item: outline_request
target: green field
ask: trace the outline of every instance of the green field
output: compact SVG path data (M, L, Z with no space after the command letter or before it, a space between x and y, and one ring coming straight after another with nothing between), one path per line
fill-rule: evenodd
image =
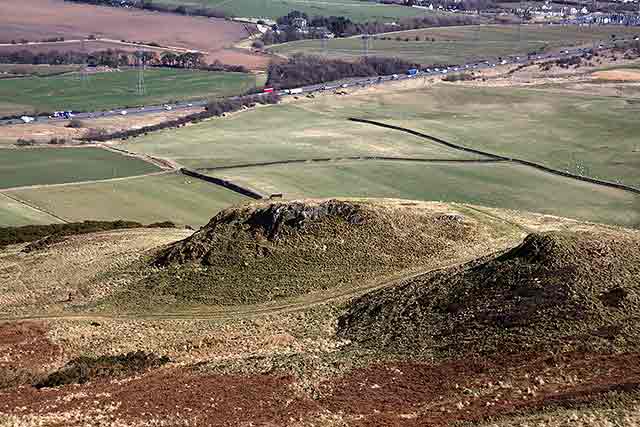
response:
M380 128L367 127L344 120L340 114L324 114L316 109L319 105L282 104L244 112L224 119L217 119L193 125L181 130L169 130L138 138L123 146L129 150L175 159L181 164L194 168L217 167L259 162L319 158L334 158L354 156L391 156L447 159L476 157L433 144L420 138L409 135L402 135Z
M250 200L235 193L212 184L177 174L133 178L124 180L14 191L8 193L12 196L47 210L69 221L80 221L88 219L107 220L125 219L145 223L160 221L168 221L195 226L203 225L220 210L233 204L237 204Z
M91 111L122 107L210 97L226 96L240 94L256 85L256 77L250 74L213 72L171 69L152 69L145 70L145 83L146 91L144 96L137 95L138 71L131 69L115 72L108 72L89 75L88 80L83 83L79 74L69 74L51 77L34 77L0 80L0 115L25 112L65 110Z
M293 159L332 158L355 156L380 156L434 159L471 159L468 155L403 132L347 121L347 117L362 117L407 127L470 147L538 162L559 169L640 187L640 153L637 136L640 126L636 119L639 106L622 98L582 94L557 88L483 88L448 84L408 89L372 91L343 97L328 96L262 108L176 130L169 130L133 140L125 145L127 149L175 159L190 167L201 168ZM417 162L414 167L404 162L373 162L303 164L208 171L215 176L226 176L266 193L282 192L294 196L372 196L432 198L531 210L619 224L639 225L640 197L616 190L605 189L515 166L442 164L436 167Z
M12 199L4 194L0 193L0 227L15 226L20 226L36 224L49 224L62 222L59 219Z
M519 28L515 26L483 25L479 26L446 27L415 30L386 34L370 41L369 56L393 56L424 64L457 64L506 55L526 54L530 52L587 43L597 40L610 40L611 34L616 34L619 38L632 36L638 33L638 29L623 27L614 27L596 26L592 27L523 25ZM285 55L291 55L298 53L325 55L336 58L351 59L363 55L363 44L361 39L356 37L328 40L324 49L319 40L306 40L287 43L269 48L274 52ZM382 36L392 40L380 40Z
M510 163L468 164L447 164L387 161L344 161L342 162L269 166L221 171L214 175L254 188L267 194L282 193L288 198L361 197L383 197L468 203L564 216L597 222L605 222L628 226L640 227L640 196L555 176L527 167Z
M36 149L4 149L0 151L0 189L24 186L58 184L83 181L109 179L158 172L159 168L140 159L97 148L40 148Z
M204 6L223 11L230 15L238 17L257 17L274 19L285 15L294 10L302 11L311 16L344 16L358 22L367 21L392 21L400 18L420 15L426 12L423 10L400 6L380 4L372 1L354 0L160 0L159 3L175 5L191 5Z

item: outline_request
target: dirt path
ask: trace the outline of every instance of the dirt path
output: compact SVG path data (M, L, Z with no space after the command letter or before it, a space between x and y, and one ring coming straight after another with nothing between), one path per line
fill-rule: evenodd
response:
M471 261L476 257L470 257L453 263L444 263L434 268L425 269L421 268L410 269L366 284L355 288L343 289L337 289L331 292L307 295L293 302L254 306L241 306L218 310L201 310L155 313L92 314L75 314L71 313L65 314L19 316L0 316L0 322L11 322L27 320L159 320L226 320L300 311L319 305L343 299L359 296L371 291L387 287L399 285L420 276L444 269L456 267Z

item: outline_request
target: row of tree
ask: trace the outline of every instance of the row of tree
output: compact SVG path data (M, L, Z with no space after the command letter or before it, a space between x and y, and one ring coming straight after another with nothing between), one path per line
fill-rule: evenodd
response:
M226 65L217 60L211 64L206 64L202 53L194 52L177 53L167 52L160 54L153 51L130 52L114 49L110 49L88 53L76 51L60 51L54 50L46 52L35 53L26 49L12 52L0 52L0 63L14 64L53 65L87 64L91 66L106 66L114 68L121 66L133 66L141 62L149 66L162 66L176 68L198 69L212 71L248 72L245 67L237 65Z
M422 28L449 26L471 25L479 23L478 18L467 15L436 15L438 14L403 18L394 23L373 22L355 23L344 17L328 17L318 16L310 18L304 12L294 11L277 20L281 28L273 28L265 33L262 38L262 42L266 45L306 39L315 39L324 37L326 33L318 28L326 28L337 37L345 37L362 34L376 34L395 31L403 31ZM309 29L304 32L292 25L294 17L308 19Z
M274 63L269 66L267 86L281 89L291 88L354 77L369 77L404 73L409 69L418 67L418 64L411 63L397 58L371 57L364 57L355 62L329 59L313 56L296 55L292 57L285 63Z

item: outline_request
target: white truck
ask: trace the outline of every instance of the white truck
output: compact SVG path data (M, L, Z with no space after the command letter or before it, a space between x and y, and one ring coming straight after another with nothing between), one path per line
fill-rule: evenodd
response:
M304 91L302 90L304 89L300 88L289 89L289 94L293 95L296 94L300 94Z

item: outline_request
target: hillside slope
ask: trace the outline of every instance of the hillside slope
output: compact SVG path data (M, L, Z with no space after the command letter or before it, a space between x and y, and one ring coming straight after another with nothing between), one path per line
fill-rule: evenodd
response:
M460 268L447 270L419 278L404 286L367 295L352 304L348 312L340 319L338 334L369 346L403 351L450 355L507 353L548 349L603 350L620 350L637 349L640 336L640 233L620 230L591 232L552 232L531 234L518 246L500 255L477 260Z
M444 207L432 206L428 209L416 207L413 203L355 200L306 200L302 201L261 203L228 209L215 216L207 225L185 240L177 242L160 251L153 259L145 277L127 287L113 301L118 305L131 307L131 302L145 306L181 304L232 305L262 303L299 296L312 292L357 286L382 279L408 270L440 266L460 262L487 250L486 245L513 234L512 228L483 224L473 215Z

